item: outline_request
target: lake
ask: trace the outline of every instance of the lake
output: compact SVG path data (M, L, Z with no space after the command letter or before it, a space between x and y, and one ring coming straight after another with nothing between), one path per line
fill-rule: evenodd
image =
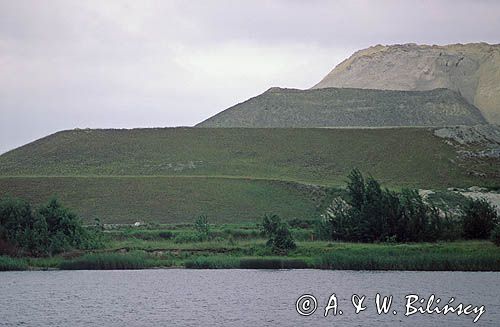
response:
M353 326L383 325L388 326L500 326L500 272L377 272L355 271L289 270L211 270L159 269L155 270L101 271L56 271L0 272L0 326L157 326ZM426 314L416 313L405 317L407 298L411 293L427 300L433 294L442 301L437 306L447 304L452 296L455 300L449 305L471 304L467 314ZM303 294L314 295L318 308L311 316L301 316L297 311L296 301ZM378 292L382 296L393 296L392 305L387 314L377 315L375 297ZM355 315L352 300L353 293L367 298L360 304L367 308ZM313 310L314 301L311 297L309 302L300 301L298 307L305 314ZM331 305L337 302L336 316L331 309L327 318L322 315L330 297L334 292ZM478 312L471 314L473 307L478 308L483 305L485 310L476 324L472 323ZM417 308L417 301L409 308ZM436 307L436 301L430 308Z

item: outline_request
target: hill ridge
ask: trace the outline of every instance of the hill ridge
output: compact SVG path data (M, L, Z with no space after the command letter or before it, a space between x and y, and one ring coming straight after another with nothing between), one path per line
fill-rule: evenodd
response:
M445 88L423 91L403 91L349 88L325 88L305 90L286 88L273 87L261 94L229 108L199 123L195 127L251 127L255 128L266 127L355 127L427 126L472 125L486 123L485 119L477 108L470 104L456 92Z

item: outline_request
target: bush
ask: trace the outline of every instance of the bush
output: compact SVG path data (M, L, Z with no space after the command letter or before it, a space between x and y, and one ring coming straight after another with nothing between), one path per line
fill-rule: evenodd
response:
M203 215L200 215L196 220L194 224L195 229L199 239L204 240L208 240L210 237L210 227L207 216Z
M265 215L263 219L262 226L264 234L269 238L267 245L271 247L274 253L284 255L288 253L288 251L296 248L292 235L290 232L287 224L282 222L279 216L275 215Z
M6 198L0 201L0 238L3 244L7 243L23 252L36 256L45 256L60 253L74 248L83 249L94 248L100 245L100 230L88 230L84 229L80 220L76 215L63 206L55 199L50 200L46 205L41 207L37 211L33 210L29 204L22 200Z
M491 234L491 239L492 241L496 246L500 246L500 224L497 224L493 230Z
M465 238L474 239L488 239L497 221L497 215L496 208L489 203L486 199L472 199L468 201L463 209L463 230Z

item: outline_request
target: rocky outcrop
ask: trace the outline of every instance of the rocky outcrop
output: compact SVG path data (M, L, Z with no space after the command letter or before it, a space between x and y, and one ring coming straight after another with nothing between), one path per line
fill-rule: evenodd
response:
M500 158L500 126L490 124L488 125L466 126L452 126L438 129L434 131L434 134L439 137L450 140L457 144L458 153L463 157L469 158L473 157L486 158Z
M442 46L435 46L410 44L385 46L380 44L357 52L337 66L313 88L324 88L337 87L394 90L430 90L438 88L447 88L455 91L462 95L468 102L479 108L488 122L500 124L500 45L490 45L482 42L473 44L458 44Z

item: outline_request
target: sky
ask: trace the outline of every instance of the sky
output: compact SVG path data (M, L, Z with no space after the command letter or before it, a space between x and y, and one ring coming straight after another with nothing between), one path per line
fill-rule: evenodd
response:
M433 0L429 1L359 1L283 0L269 1L249 0L245 1L199 0L182 1L90 0L0 0L0 153L4 152L60 130L79 128L119 128L191 126L226 108L257 95L274 86L305 89L313 86L339 63L357 50L378 44L400 44L404 43L441 44L479 42L500 43L500 1Z

